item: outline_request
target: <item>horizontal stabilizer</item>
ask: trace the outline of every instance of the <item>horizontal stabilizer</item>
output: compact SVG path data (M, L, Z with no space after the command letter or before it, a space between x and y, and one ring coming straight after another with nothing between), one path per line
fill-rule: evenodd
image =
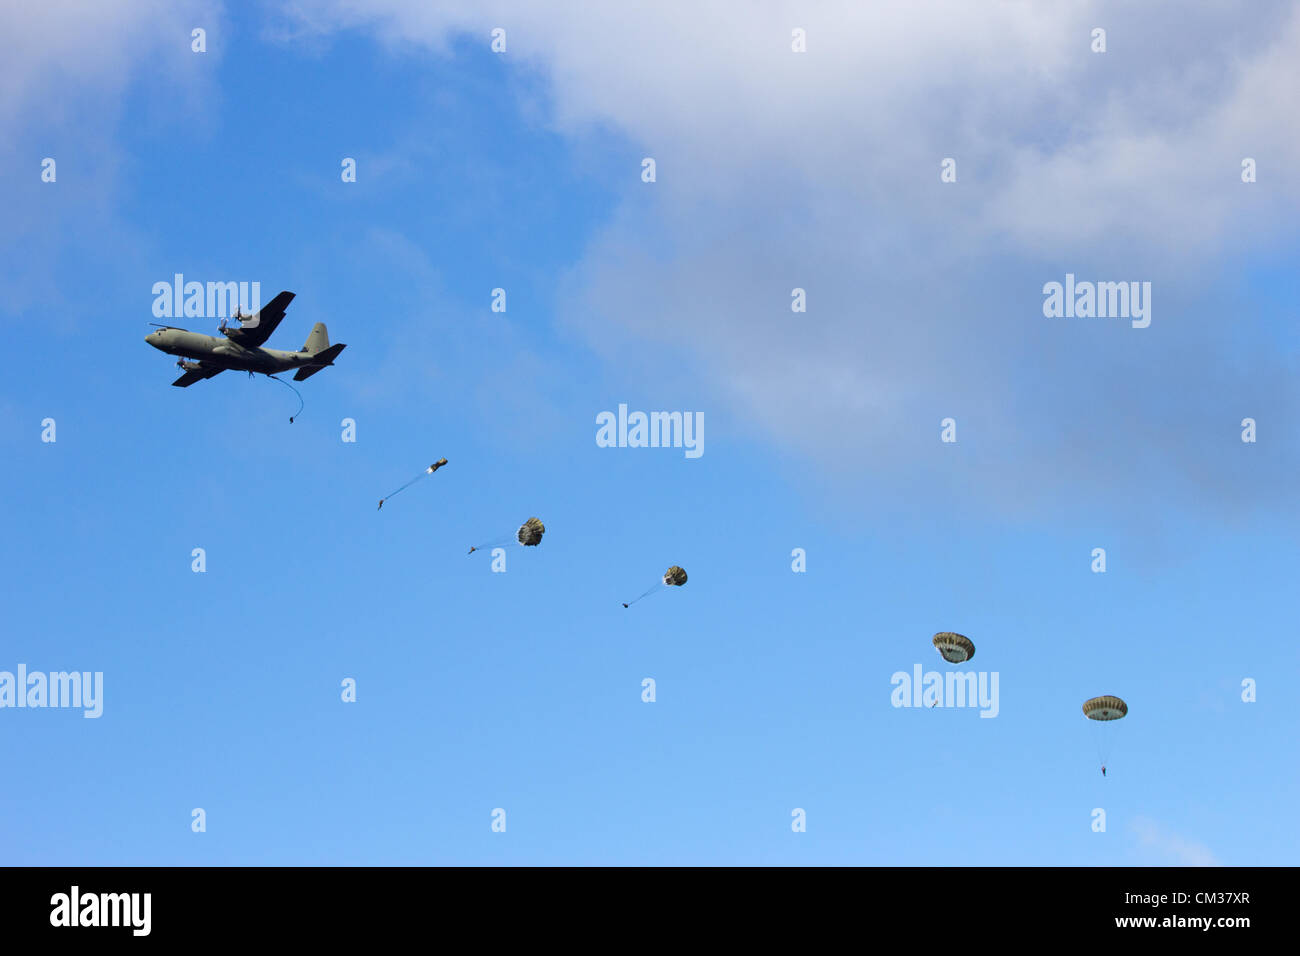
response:
M325 367L332 365L333 361L346 346L345 344L337 344L328 348L313 356L310 364L300 367L293 379L297 381L301 381L315 374Z

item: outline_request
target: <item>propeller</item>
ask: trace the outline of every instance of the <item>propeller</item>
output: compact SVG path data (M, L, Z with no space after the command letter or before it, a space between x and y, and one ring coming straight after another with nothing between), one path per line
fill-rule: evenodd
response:
M222 318L219 328L219 332L229 337L233 331L239 331L243 329L243 319L253 318L251 314L246 314L242 312L242 307L237 305L235 314L230 318L237 324L233 330L228 329L228 319Z
M169 330L188 331L188 330L178 327L156 323L147 323L151 325L163 330Z

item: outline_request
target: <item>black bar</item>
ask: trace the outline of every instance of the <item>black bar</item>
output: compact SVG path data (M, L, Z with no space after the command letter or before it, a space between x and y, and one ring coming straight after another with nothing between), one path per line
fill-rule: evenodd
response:
M934 868L625 868L481 868L0 868L0 920L7 942L35 938L90 943L144 938L175 942L294 940L326 943L400 941L416 929L431 944L474 928L482 945L513 937L539 945L559 933L566 939L605 938L612 947L620 938L633 948L678 945L696 925L762 944L789 932L795 939L847 932L857 941L902 932L924 946L935 941L1131 939L1142 944L1189 941L1193 936L1228 945L1262 930L1273 936L1289 928L1281 905L1295 878L1295 869L1233 868ZM52 925L72 922L72 887L77 887L77 921L117 917L119 926ZM148 894L148 934L144 925L144 895L128 898L115 894Z

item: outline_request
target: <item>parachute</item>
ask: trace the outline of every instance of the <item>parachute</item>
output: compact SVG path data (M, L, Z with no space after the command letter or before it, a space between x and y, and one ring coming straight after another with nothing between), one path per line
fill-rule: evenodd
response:
M627 608L644 598L666 587L679 587L685 584L688 579L686 571L679 566L674 565L669 567L664 573L659 583L654 585L630 602L624 602L623 606Z
M1114 729L1114 722L1126 716L1128 712L1128 705L1119 697L1106 695L1089 699L1082 704L1083 713L1093 728L1098 757L1104 775L1113 743Z
M535 517L530 517L516 530L470 548L468 553L471 554L475 551L504 545L514 542L527 547L535 547L539 545L546 530L542 521Z
M386 500L396 495L420 479L435 472L440 468L448 464L447 458L442 458L429 466L419 474L393 492L379 500L378 510L381 510Z
M1090 720L1103 721L1109 721L1121 719L1128 714L1128 705L1121 699L1114 696L1100 696L1084 702L1082 706L1084 715Z
M516 537L519 544L526 546L537 546L542 539L545 529L543 523L535 517L531 517L517 530Z
M936 649L946 661L956 664L963 663L972 659L975 653L975 645L965 636L952 632L939 632L934 635L932 642Z

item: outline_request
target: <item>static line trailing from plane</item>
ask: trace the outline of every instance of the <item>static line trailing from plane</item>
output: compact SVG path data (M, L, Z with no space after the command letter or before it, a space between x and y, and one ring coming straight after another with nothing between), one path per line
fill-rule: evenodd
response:
M209 336L172 326L162 326L144 338L147 343L163 352L178 356L177 364L184 372L172 385L186 387L227 370L235 370L272 376L295 369L294 381L301 381L331 365L346 344L330 345L325 323L316 323L302 348L296 352L262 348L282 320L295 293L283 291L253 316L245 316L236 311L237 326L231 329L223 319L219 328L220 336ZM245 325L243 319L255 320Z

